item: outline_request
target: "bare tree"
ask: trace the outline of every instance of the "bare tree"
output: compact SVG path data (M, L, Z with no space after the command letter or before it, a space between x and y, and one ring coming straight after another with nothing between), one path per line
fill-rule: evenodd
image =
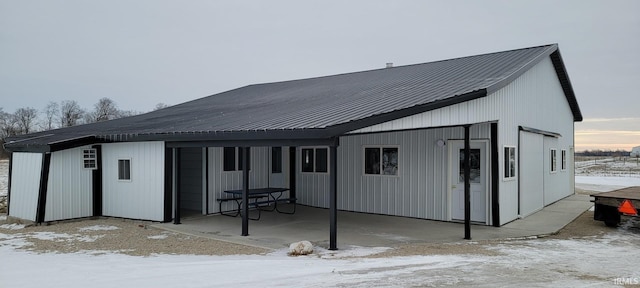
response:
M61 102L60 109L60 127L69 127L74 126L80 124L79 120L83 118L85 111L80 107L76 101L72 100L65 100Z
M154 109L153 109L154 111L157 110L163 109L168 107L170 106L164 103L159 103L157 104L156 105Z
M112 99L104 97L104 98L99 99L98 103L94 104L94 111L89 114L91 116L86 120L93 120L90 122L98 122L120 118L119 111L116 104Z
M56 128L54 122L55 124L55 119L59 113L59 105L55 102L50 101L47 105L43 110L44 118L41 125L43 130L50 130Z
M14 114L15 122L19 131L19 133L23 134L27 134L33 132L35 122L37 121L38 113L36 109L29 107L24 108L18 108Z
M12 136L17 134L15 119L14 115L10 113L4 112L2 108L0 108L0 139L4 140L7 137Z

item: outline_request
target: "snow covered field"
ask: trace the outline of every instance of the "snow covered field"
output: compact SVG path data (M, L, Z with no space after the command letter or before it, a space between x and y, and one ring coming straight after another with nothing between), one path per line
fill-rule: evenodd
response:
M569 239L553 239L547 238L498 242L481 246L498 253L494 255L477 254L408 256L404 257L370 258L362 256L379 252L387 248L369 248L353 247L335 252L320 250L309 256L289 257L283 249L266 255L234 256L156 255L148 257L127 256L111 251L85 251L80 253L66 254L54 252L40 254L17 249L28 244L25 234L3 234L2 229L22 230L23 226L15 224L0 224L0 287L265 287L374 287L443 286L458 287L463 286L484 287L507 286L530 287L618 287L622 284L640 284L640 272L637 259L640 259L640 218L627 221L620 227L602 235ZM627 186L640 185L640 173L631 168L629 173L611 173L612 168L577 172L576 187L606 191ZM36 236L47 241L69 241L78 235L43 233ZM86 229L108 233L109 227L88 225ZM82 241L94 241L91 237ZM581 167L592 167L588 163Z

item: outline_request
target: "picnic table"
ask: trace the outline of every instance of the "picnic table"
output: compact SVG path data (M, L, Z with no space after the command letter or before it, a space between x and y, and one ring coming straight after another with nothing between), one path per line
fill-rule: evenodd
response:
M289 190L289 188L266 187L264 188L251 188L246 192L248 193L249 207L254 207L258 212L257 218L248 218L252 220L259 220L261 215L261 211L275 211L279 213L290 214L294 214L296 206L296 197L284 197L284 192ZM243 189L238 189L236 190L226 190L223 192L230 195L227 197L216 199L219 201L220 213L226 216L236 217L241 214L242 200ZM222 212L222 202L235 201L238 207L236 212L231 214ZM290 211L283 211L278 207L278 203L292 203L294 208ZM271 206L272 203L274 208L268 209L264 208L267 206Z

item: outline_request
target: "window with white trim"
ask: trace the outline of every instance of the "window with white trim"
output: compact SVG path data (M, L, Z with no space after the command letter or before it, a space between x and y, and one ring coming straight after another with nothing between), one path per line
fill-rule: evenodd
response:
M514 146L504 146L504 173L503 175L505 180L511 180L516 178L516 147Z
M307 173L328 173L328 148L301 148L301 171Z
M561 170L564 171L565 171L567 167L566 166L567 159L566 150L564 149L562 150L561 151Z
M123 180L128 181L126 180L131 180L131 159L119 159L118 162L118 180Z
M83 167L86 169L90 169L94 170L97 169L97 153L96 149L90 148L92 149L83 149Z
M550 172L556 172L557 170L557 150L555 149L551 149L550 152Z
M365 175L391 175L393 176L398 175L398 167L399 151L398 147L364 147L364 171Z
M242 147L223 147L223 171L243 171L243 162ZM249 155L249 164L250 162L250 153ZM250 170L250 165L248 166L249 170Z

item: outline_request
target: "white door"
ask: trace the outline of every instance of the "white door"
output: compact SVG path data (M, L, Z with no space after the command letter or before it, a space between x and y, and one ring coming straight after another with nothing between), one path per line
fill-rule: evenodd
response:
M470 145L471 165L470 181L471 199L471 221L477 222L486 223L488 210L487 208L488 198L488 168L487 141L471 141ZM449 175L451 203L451 220L464 220L465 211L464 198L464 169L463 165L464 157L464 141L458 140L449 141L449 164L450 170Z
M544 136L524 131L520 131L520 143L519 159L520 163L519 168L519 179L520 183L519 198L519 216L524 217L542 209L544 205L544 165L545 153L543 141Z
M270 172L269 187L287 187L286 179L285 174L287 170L285 159L289 158L284 156L288 155L288 148L284 147L272 147L270 153Z

